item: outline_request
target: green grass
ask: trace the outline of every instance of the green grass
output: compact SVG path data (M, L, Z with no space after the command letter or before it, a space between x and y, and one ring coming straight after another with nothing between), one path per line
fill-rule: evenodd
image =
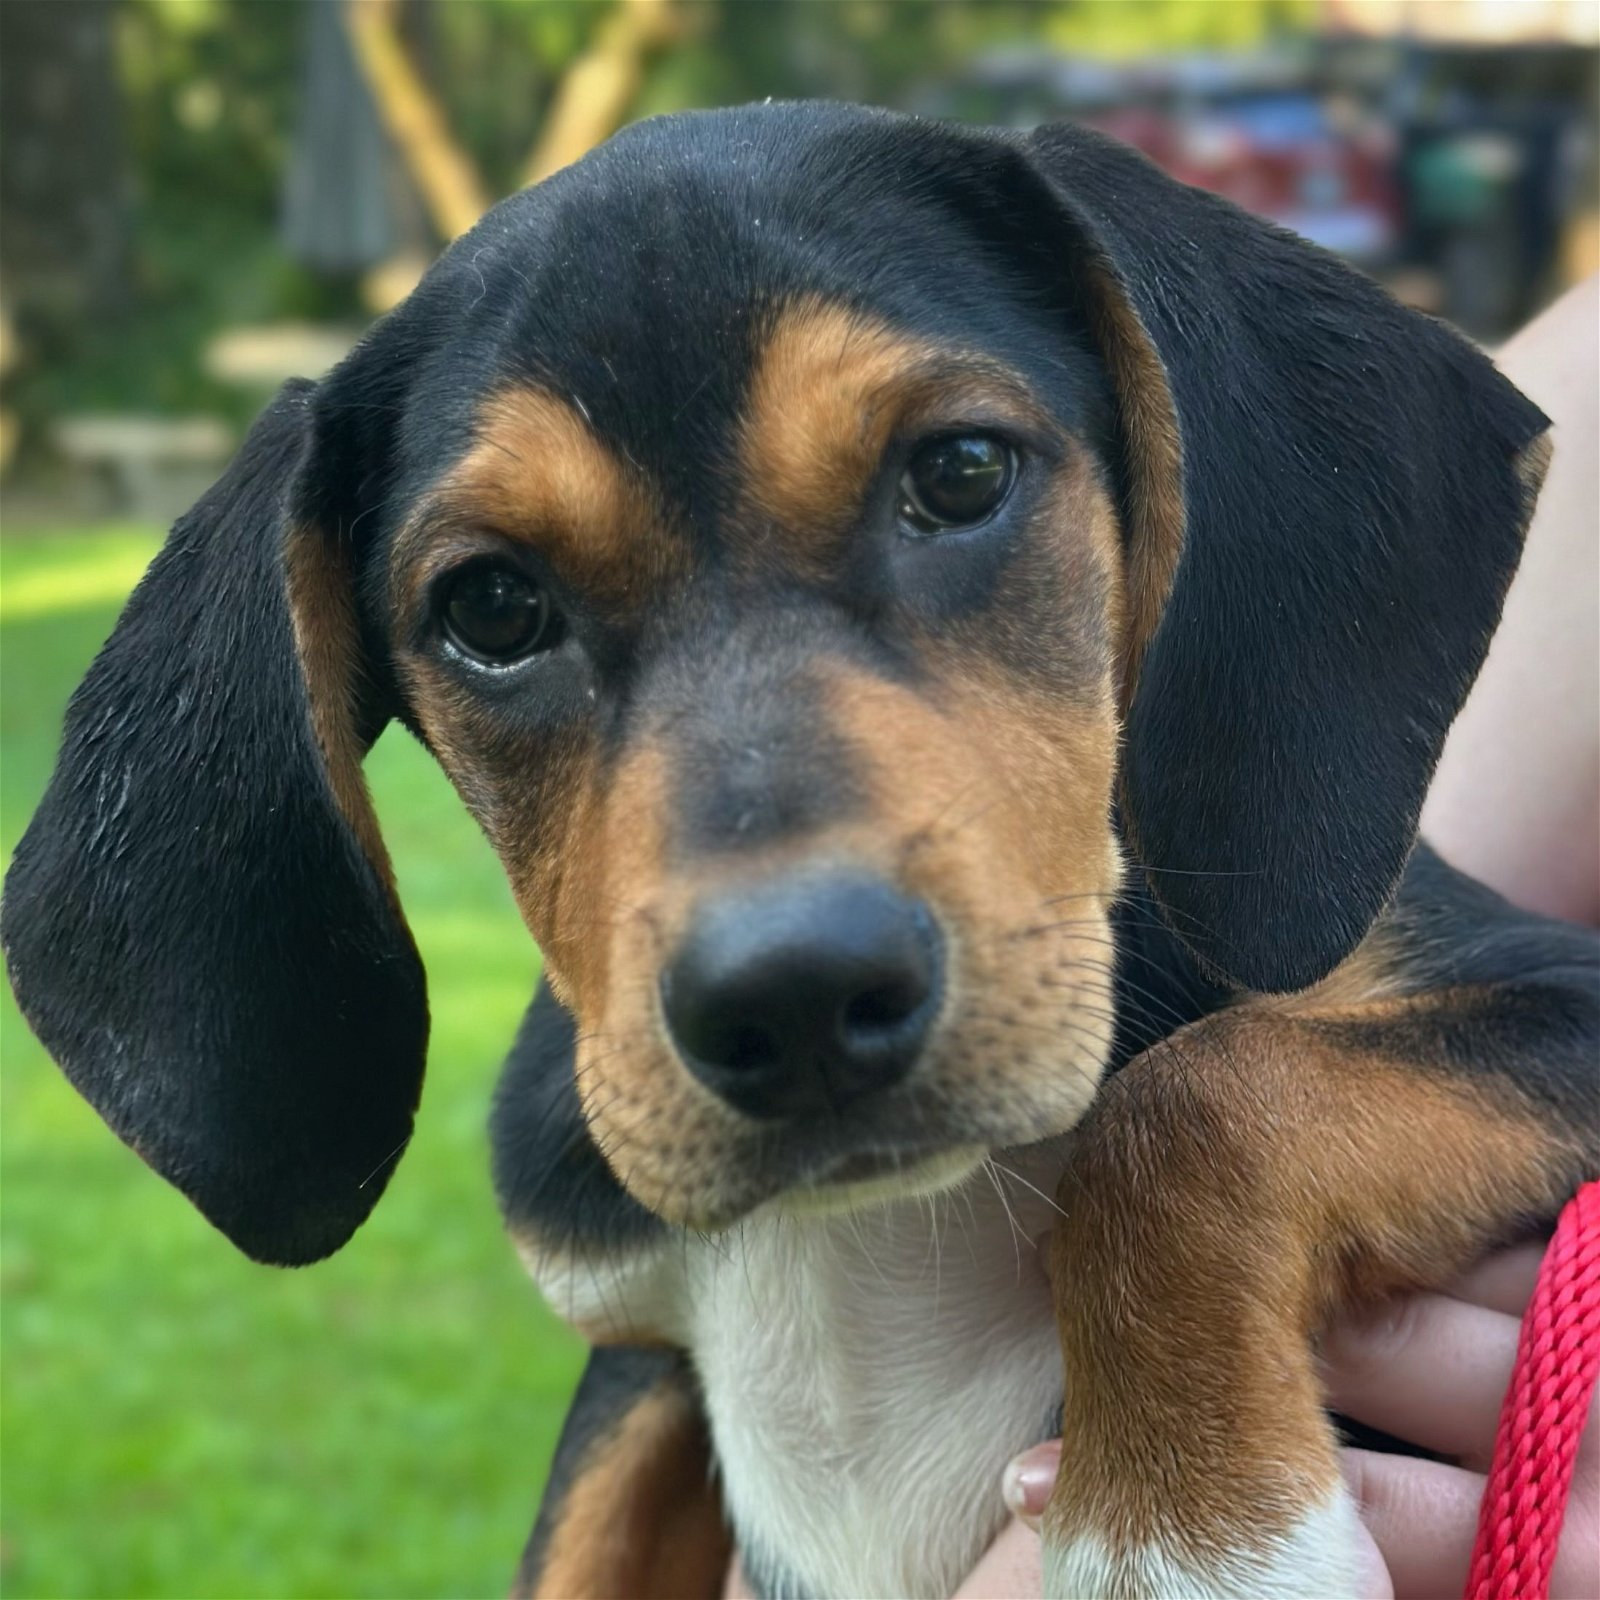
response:
M0 1480L0 1575L6 1596L461 1596L502 1594L527 1531L582 1351L538 1301L502 1235L488 1184L484 1123L495 1072L533 985L538 959L516 917L497 864L439 773L402 731L390 729L367 764L407 908L430 974L434 1022L429 1074L417 1135L377 1213L340 1256L311 1269L286 1273L251 1265L108 1132L42 1053L6 995L0 1002L0 1265L3 1269L3 1476ZM0 840L9 856L49 775L64 704L158 540L140 529L0 541Z

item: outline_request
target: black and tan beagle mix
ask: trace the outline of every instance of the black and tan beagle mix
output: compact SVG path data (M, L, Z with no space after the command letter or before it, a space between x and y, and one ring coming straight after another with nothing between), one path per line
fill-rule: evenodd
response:
M38 1035L115 1130L254 1258L308 1263L340 1247L370 1211L410 1136L428 1033L424 983L361 776L362 755L392 718L429 747L498 851L546 969L494 1106L495 1175L513 1237L548 1295L595 1343L519 1583L540 1596L712 1595L734 1539L765 1596L945 1595L997 1529L1001 1463L1059 1426L1065 1461L1045 1525L1054 1596L1350 1596L1354 1526L1312 1362L1316 1329L1337 1306L1444 1280L1495 1244L1537 1232L1599 1163L1600 950L1590 934L1517 912L1416 842L1423 792L1497 621L1547 457L1547 422L1475 349L1319 251L1070 126L1013 136L828 105L771 106L650 121L488 215L325 381L287 386L218 485L178 524L72 703L56 776L10 871L4 925L13 983ZM1053 1228L1049 1282L1027 1243Z

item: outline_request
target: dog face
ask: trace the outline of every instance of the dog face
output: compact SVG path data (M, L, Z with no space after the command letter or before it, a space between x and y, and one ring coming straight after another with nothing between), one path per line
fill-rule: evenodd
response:
M716 1226L792 1184L1041 1137L1071 1125L1091 1094L1110 1028L1108 909L1121 875L1111 823L1122 562L1108 461L1110 392L1068 307L1038 304L958 233L939 262L892 250L850 304L796 257L800 239L825 234L828 203L797 197L747 225L736 208L694 207L700 241L668 241L681 274L705 255L705 286L686 317L679 280L598 262L590 294L565 306L557 266L522 255L525 296L506 320L463 449L408 503L382 558L386 629L406 706L500 855L556 990L577 1017L580 1100L591 1133L635 1197L670 1220ZM604 238L630 239L672 205L680 175L640 194L570 185L557 215Z
M368 1211L406 1139L426 1035L421 976L396 904L358 761L387 718L405 720L438 758L498 853L578 1034L577 1093L588 1135L634 1198L667 1220L716 1227L787 1189L948 1180L990 1149L1067 1129L1091 1099L1113 1028L1111 913L1129 852L1171 926L1221 982L1289 990L1323 977L1359 940L1398 878L1438 746L1487 644L1531 501L1525 467L1543 421L1470 350L1326 259L1088 135L1051 129L1027 142L834 107L772 107L647 123L486 218L332 376L279 397L218 489L178 526L75 703L60 768L8 885L6 932L19 994L44 1039L116 1128L252 1254L301 1261L335 1248Z

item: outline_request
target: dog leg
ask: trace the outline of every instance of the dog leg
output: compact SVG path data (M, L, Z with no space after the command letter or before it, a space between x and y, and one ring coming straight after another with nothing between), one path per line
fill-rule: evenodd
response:
M1443 1282L1491 1247L1554 1216L1565 1198L1599 1163L1593 1104L1594 997L1533 983L1446 991L1307 1014L1306 998L1252 1001L1191 1026L1114 1077L1074 1137L1053 1246L1053 1274L1066 1377L1062 1469L1044 1520L1048 1595L1123 1600L1283 1600L1358 1594L1356 1512L1341 1482L1335 1436L1322 1407L1312 1348L1316 1331L1338 1306Z
M537 1521L511 1591L514 1600L707 1600L721 1593L731 1549L712 1472L710 1446L697 1392L684 1358L673 1350L612 1346L594 1350L568 1418Z

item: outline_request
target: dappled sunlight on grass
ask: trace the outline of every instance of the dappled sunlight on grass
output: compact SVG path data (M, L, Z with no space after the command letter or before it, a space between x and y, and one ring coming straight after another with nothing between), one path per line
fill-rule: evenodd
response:
M505 1592L582 1355L577 1342L540 1306L503 1237L489 1190L484 1122L495 1073L536 980L537 955L518 921L498 865L441 775L413 739L391 728L367 763L404 901L430 974L433 1038L419 1130L374 1218L338 1258L296 1273L251 1265L103 1127L35 1044L7 994L0 1002L0 1147L5 1203L0 1235L4 1294L4 1592L28 1596L462 1596ZM47 780L66 700L158 542L150 531L100 530L92 534L0 539L0 840L8 856Z

